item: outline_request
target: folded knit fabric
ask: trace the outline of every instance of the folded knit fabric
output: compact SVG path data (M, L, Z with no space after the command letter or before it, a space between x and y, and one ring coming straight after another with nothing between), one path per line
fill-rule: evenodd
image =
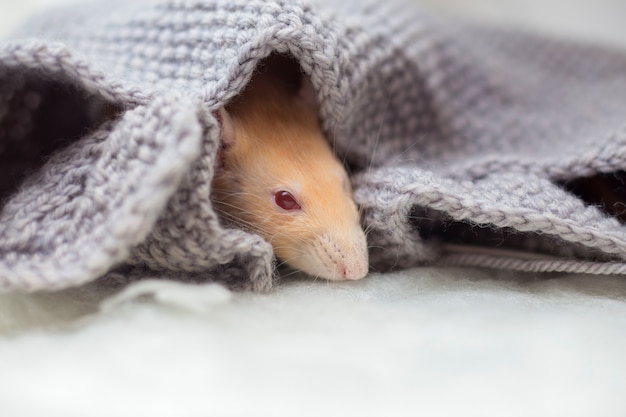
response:
M178 279L223 281L234 287L268 291L275 275L272 248L256 234L222 226L210 202L211 184L221 131L212 113L241 92L261 61L274 53L293 56L317 90L322 123L338 154L352 167L355 198L363 210L373 269L385 270L425 263L486 266L533 271L626 273L626 228L620 219L620 185L626 165L626 53L433 16L402 2L387 1L311 1L187 0L118 2L108 0L45 13L0 45L0 286L10 289L53 289L76 285L105 276L130 279L156 273ZM103 121L93 117L97 108L110 108L113 116Z

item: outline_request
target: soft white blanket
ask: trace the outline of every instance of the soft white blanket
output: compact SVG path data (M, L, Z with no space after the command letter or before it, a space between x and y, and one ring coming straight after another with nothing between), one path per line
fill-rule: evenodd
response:
M140 282L101 304L100 311L93 312L104 293L92 287L35 296L4 295L0 298L2 327L18 331L17 335L0 339L0 408L3 416L414 416L462 415L467 416L621 416L626 408L623 388L626 383L626 282L619 278L556 276L549 279L526 276L497 276L476 271L416 269L402 273L371 276L361 282L338 284L300 280L282 284L271 295L233 294L216 285L191 286L165 281Z

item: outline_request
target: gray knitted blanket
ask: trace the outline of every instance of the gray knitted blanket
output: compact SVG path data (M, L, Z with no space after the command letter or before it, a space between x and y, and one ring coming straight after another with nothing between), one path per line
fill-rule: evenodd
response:
M626 229L623 222L626 160L626 53L589 45L582 45L432 16L408 5L391 1L328 1L186 0L118 2L109 0L46 13L0 46L0 286L10 289L55 289L99 279L128 280L153 275L189 280L220 280L232 286L262 291L270 288L275 274L271 247L259 237L242 230L223 227L210 204L211 183L220 134L213 112L241 92L260 62L274 52L295 57L318 91L324 129L351 169L356 199L363 210L372 270L386 270L419 264L472 265L532 271L564 271L614 274L626 272ZM102 120L93 117L97 108L109 108L112 116Z

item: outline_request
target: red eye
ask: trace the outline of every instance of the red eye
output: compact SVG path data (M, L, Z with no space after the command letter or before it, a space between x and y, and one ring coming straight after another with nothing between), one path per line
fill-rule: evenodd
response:
M275 201L278 206L287 211L297 210L301 210L301 207L292 194L287 191L279 191L275 193Z

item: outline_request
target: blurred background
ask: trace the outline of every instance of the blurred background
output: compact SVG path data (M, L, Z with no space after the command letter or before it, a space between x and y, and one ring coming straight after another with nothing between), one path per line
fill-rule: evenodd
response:
M428 9L435 10L501 25L514 26L576 38L607 43L626 45L626 1L620 0L412 0ZM0 37L4 37L9 32L31 13L57 4L80 3L88 0L0 0Z

